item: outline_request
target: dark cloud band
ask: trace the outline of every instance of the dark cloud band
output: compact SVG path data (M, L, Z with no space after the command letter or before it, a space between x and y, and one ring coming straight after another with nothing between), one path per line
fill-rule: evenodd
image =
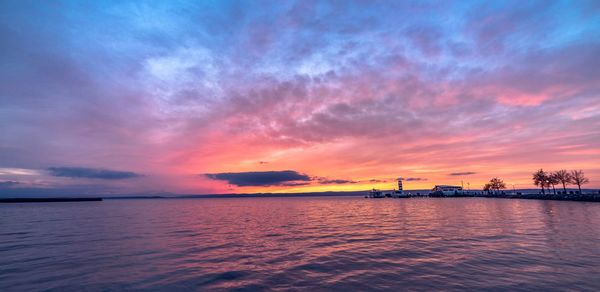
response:
M19 184L19 182L15 181L0 181L0 188L9 188L11 187Z
M91 168L75 167L51 167L47 169L52 176L62 177L81 178L101 179L110 180L130 179L133 178L140 177L141 175L134 172L124 171L118 171L112 170Z
M231 172L225 173L215 173L205 174L209 179L226 181L230 184L238 186L259 186L292 185L304 182L308 182L312 179L308 175L302 174L292 170L286 170L282 171L271 171L249 172L239 172L235 173Z

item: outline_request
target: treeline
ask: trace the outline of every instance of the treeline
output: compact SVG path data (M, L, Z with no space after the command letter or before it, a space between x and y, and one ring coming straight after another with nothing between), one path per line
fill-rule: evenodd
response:
M589 179L587 178L582 170L573 170L569 171L565 170L560 170L551 172L547 172L541 169L533 173L533 181L535 185L540 187L542 191L542 194L545 194L547 189L549 193L552 186L553 193L556 194L556 190L555 186L562 184L564 194L568 193L566 189L567 185L577 185L579 190L579 194L581 194L581 186L589 182ZM488 192L493 191L498 191L506 189L506 185L501 178L494 177L484 186L483 190Z
M556 193L555 185L562 184L564 193L566 193L566 186L571 184L577 185L581 195L581 185L589 183L589 179L585 177L583 170L573 170L569 171L565 170L560 170L552 172L547 172L541 169L534 173L532 179L535 185L540 187L544 195L546 188L550 193L550 188L551 186L555 195Z

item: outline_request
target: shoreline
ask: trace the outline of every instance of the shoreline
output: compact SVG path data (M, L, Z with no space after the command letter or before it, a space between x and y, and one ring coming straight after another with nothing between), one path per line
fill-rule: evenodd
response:
M91 197L87 198L75 197L49 197L47 198L0 198L0 203L35 203L58 202L82 202L97 201L101 201L104 199L100 197Z
M486 194L468 194L462 193L464 194L438 195L434 195L410 196L406 198L417 198L421 197L428 198L456 198L463 197L486 198L514 199L541 200L564 201L587 202L600 202L600 194L554 194L544 194L532 193L526 194L500 193L492 194L494 193Z
M215 195L169 196L149 196L101 197L61 197L31 198L0 198L0 203L37 203L60 202L90 202L108 200L133 200L166 199L200 199L223 198L270 198L327 197L363 197L364 193L351 192L346 194L342 193L328 194L325 193L284 195L282 194L253 194L245 195L241 194L231 195ZM457 194L437 195L428 194L418 195L411 194L406 197L402 197L398 199L415 198L464 198L468 197L479 198L522 199L533 200L571 201L578 202L600 202L600 194L595 193L573 194L548 194L544 195L540 193L498 193L494 194L476 193L461 193ZM393 199L392 197L383 197Z
M493 194L489 195L480 195L476 197L478 197L504 198L505 199L519 199L542 200L570 201L587 202L600 202L600 195L596 194L567 195L559 194L554 195L554 194L547 195L539 194L526 194L522 195L514 194Z

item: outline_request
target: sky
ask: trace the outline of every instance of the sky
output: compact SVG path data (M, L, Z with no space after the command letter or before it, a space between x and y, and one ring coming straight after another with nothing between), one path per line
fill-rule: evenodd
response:
M585 187L600 188L600 1L160 1L44 1L0 0L0 195L77 194L137 194L164 193L193 194L367 190L372 188L393 189L397 177L404 177L404 189L428 189L437 184L453 184L479 190L492 176L502 178L510 188L532 188L532 173L538 170L583 169L590 181Z

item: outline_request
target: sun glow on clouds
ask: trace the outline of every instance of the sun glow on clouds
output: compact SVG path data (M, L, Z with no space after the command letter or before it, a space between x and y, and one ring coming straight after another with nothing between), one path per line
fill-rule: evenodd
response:
M263 5L252 2L179 2L145 3L121 1L83 7L76 3L36 3L4 1L0 9L11 13L0 19L0 36L7 41L1 49L0 87L0 178L9 189L22 188L43 181L44 187L86 187L95 191L211 193L232 192L292 192L394 188L397 176L415 179L405 182L408 189L430 188L433 184L464 184L477 189L494 175L520 187L531 187L530 173L537 169L584 169L592 181L589 187L600 187L600 108L598 102L600 91L600 10L586 2L512 2L408 3L332 2L285 1ZM49 177L47 168L66 165L74 169L122 171L136 174L135 179L103 180L99 188L91 177ZM270 175L289 170L312 179L256 185L249 183L235 185L203 174L228 174L227 178L249 175Z
M32 169L12 168L0 168L0 175L4 175L23 176L32 176L39 175L40 171Z

